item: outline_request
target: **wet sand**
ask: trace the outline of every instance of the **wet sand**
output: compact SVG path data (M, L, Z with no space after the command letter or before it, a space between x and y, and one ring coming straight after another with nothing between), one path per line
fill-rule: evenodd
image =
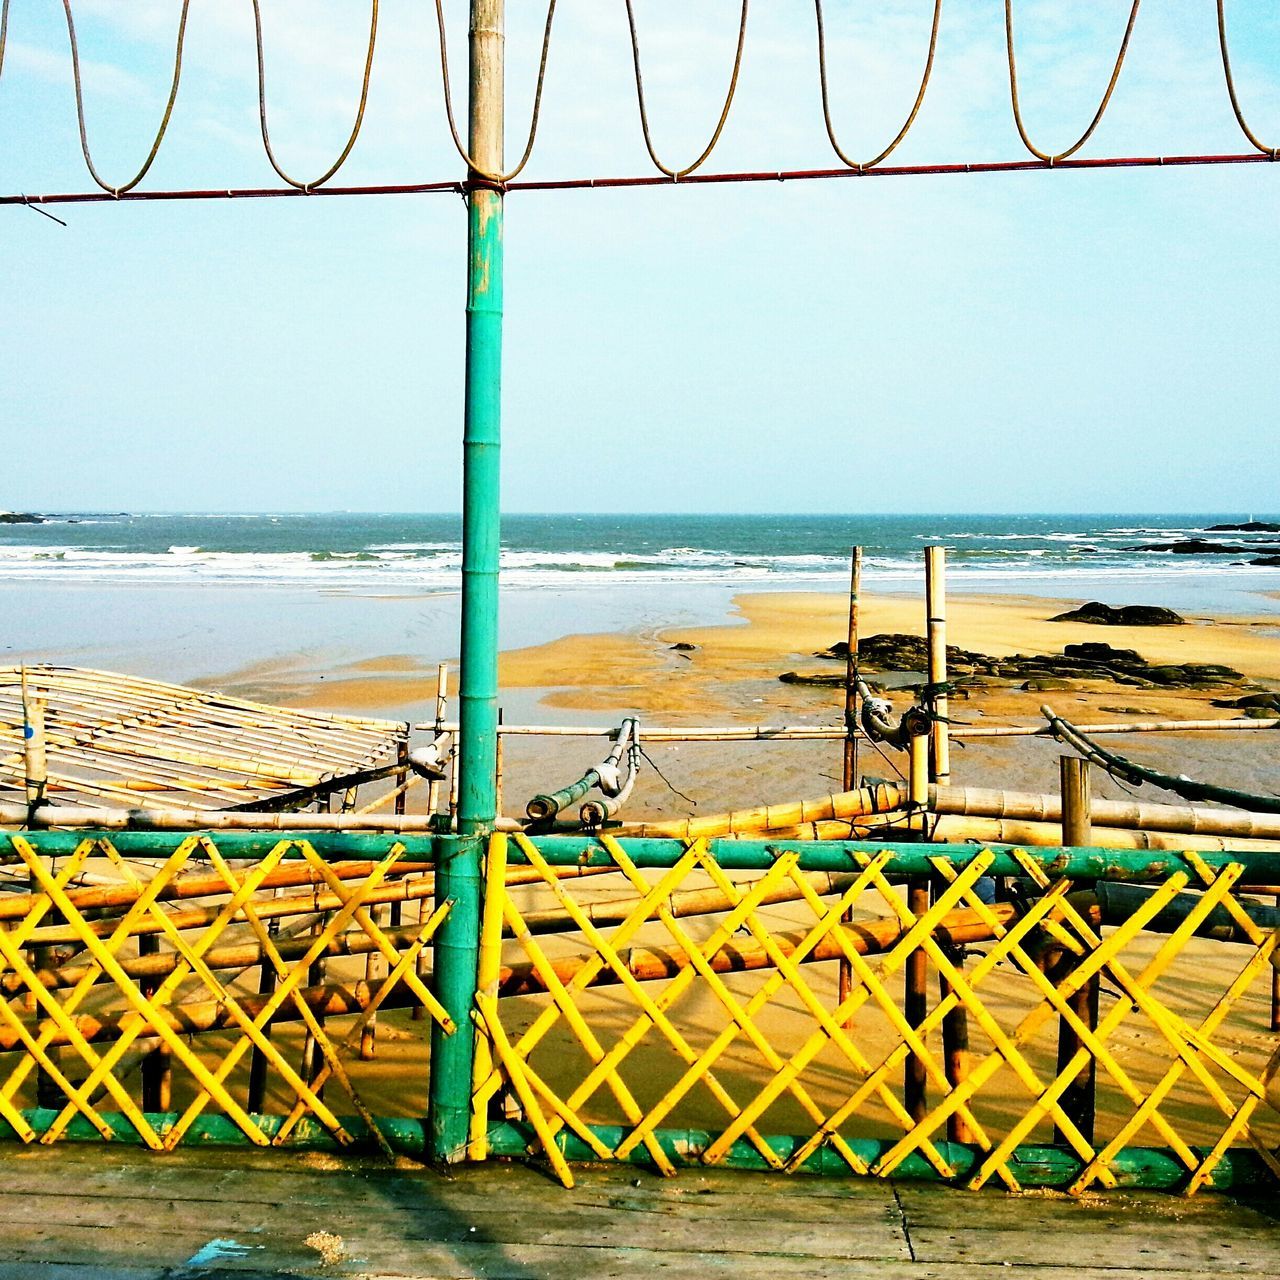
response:
M846 634L847 598L836 594L797 592L740 595L734 602L734 616L721 625L573 635L501 655L501 698L508 722L611 725L627 714L639 714L643 725L839 724L844 697L840 689L783 684L776 677L786 671L839 673L841 664L812 657ZM1052 653L1079 641L1104 641L1158 663L1215 662L1232 666L1265 687L1280 687L1280 630L1274 617L1196 617L1182 627L1128 628L1047 621L1080 600L958 595L949 600L948 643L994 655ZM840 745L835 742L751 742L653 745L648 752L671 785L646 768L629 813L680 816L824 793L839 784ZM256 664L200 681L233 694L291 705L425 718L433 712L435 668L410 654L372 654L337 666L305 656ZM1078 722L1141 718L1227 718L1234 713L1210 704L1232 692L1129 688L1108 682L1079 682L1076 688L1048 693L1002 687L951 702L952 719L968 724L1036 724L1043 701ZM1110 738L1117 751L1133 750L1154 767L1268 792L1280 786L1280 738L1263 731ZM973 741L953 754L955 782L1036 790L1056 789L1059 745L1037 738ZM509 812L520 812L530 794L569 782L597 759L604 749L589 739L506 739L503 784ZM861 633L923 632L923 602L918 595L876 594L861 602ZM893 763L864 751L863 772L893 777ZM1099 779L1099 795L1123 794L1108 779ZM679 643L696 645L691 653L671 648Z

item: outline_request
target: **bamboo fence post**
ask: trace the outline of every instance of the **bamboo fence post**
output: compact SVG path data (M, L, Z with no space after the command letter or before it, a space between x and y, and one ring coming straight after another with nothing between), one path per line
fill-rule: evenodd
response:
M448 703L449 669L447 662L441 662L437 669L435 716L433 726L436 738L442 733L447 719ZM439 811L441 788L441 780L434 778L428 782L428 812L433 815ZM447 762L448 771L451 777L456 774L456 732L451 744ZM431 911L431 904L425 899L419 902L419 923L425 923ZM419 954L415 966L418 977L425 980L427 975L425 954ZM425 1017L425 1009L419 1004L414 1004L409 1015L412 1021L422 1021ZM449 806L450 827L452 823L453 808L451 783Z
M1272 966L1272 984L1270 1030L1275 1031L1280 1031L1280 967ZM1280 909L1280 892L1276 897L1277 908Z
M299 1075L310 1085L317 1079L324 1064L319 1044L309 1029L304 1038ZM317 987L325 985L327 970L327 961L321 955L308 968L307 983L309 987ZM322 912L317 915L312 931L313 937L318 936L324 931L330 917L330 912ZM325 1019L324 1011L316 1011L316 1023L323 1029ZM323 1097L322 1087L316 1090L317 1097Z
M851 548L851 558L844 713L845 721L845 734L843 749L842 789L847 792L855 788L857 772L857 690L859 631L859 604L862 552L860 545Z
M1061 756L1060 761L1062 840L1064 846L1082 847L1092 844L1089 769L1088 761L1072 756ZM1061 1094L1062 1109L1089 1143L1093 1142L1095 1123L1096 1060L1090 1055L1087 1064ZM1097 1027L1099 1000L1099 978L1095 975L1072 996L1070 1006L1075 1016L1091 1030ZM1064 1019L1059 1026L1057 1070L1061 1074L1082 1046L1081 1037ZM1064 957L1062 972L1067 972L1077 962L1071 957ZM1065 1144L1066 1138L1055 1125L1054 1144Z
M434 726L435 737L439 736L443 729L447 714L449 670L447 663L441 662L438 667L437 674L436 699ZM428 813L435 813L439 807L441 785L439 779L431 779L428 786Z
M843 744L842 790L849 793L856 785L858 757L857 730L857 693L859 626L859 605L862 551L859 545L851 549L844 716L845 720L845 736ZM853 991L853 968L848 959L842 956L838 963L838 1002L842 1006ZM854 910L852 904L841 917L841 927L852 922ZM852 1017L845 1022L846 1031L852 1028Z
M930 735L926 734L911 735L909 741L908 806L913 812L908 821L908 829L918 832L927 831L927 810L929 796Z
M915 1028L920 1026L927 1015L927 991L928 959L926 951L918 946L908 957L905 970L904 1014L909 1025ZM926 1069L920 1056L912 1051L905 1060L904 1105L914 1121L923 1120L928 1110ZM913 916L920 917L929 912L930 886L927 877L913 877L907 881L907 905Z
M948 677L946 631L945 546L928 546L925 550L926 627L929 703L932 714L929 761L929 779L935 785L948 785L950 778L949 727L947 721L949 702L945 689ZM944 1068L949 1082L953 1088L962 1083L968 1071L969 1041L967 1010L960 1002L944 1018L942 1026ZM958 1110L948 1118L948 1136L951 1141L968 1142L972 1137L968 1124ZM952 994L952 984L941 974L939 980L940 998L945 999ZM958 968L963 968L963 950L953 958Z
M409 783L409 725L405 725L405 739L398 745L397 752L398 771L395 776L397 792L394 802L393 811L396 817L403 817L407 811L407 791ZM391 904L390 919L391 927L398 928L402 922L403 909L400 901Z
M166 1045L160 1044L143 1055L141 1066L141 1091L142 1111L150 1113L162 1113L170 1110L172 1087L172 1052ZM158 935L138 935L138 957L158 954L160 949ZM158 978L139 979L138 986L141 994L147 997L154 995L160 984Z
M27 669L24 665L20 673L21 698L23 723L24 791L28 816L44 801L48 779L46 747L45 699L32 688ZM65 1095L42 1065L36 1072L36 1098L38 1107L60 1110L65 1102ZM53 948L35 947L29 950L29 961L37 973L51 966ZM40 888L34 875L28 878L28 893L33 900ZM27 1011L34 1012L37 1008L34 992L28 992ZM48 918L51 924L62 920L58 913L50 912ZM60 1058L60 1051L51 1050L51 1057L56 1063Z
M499 707L497 713L497 722L499 729L495 747L495 817L501 817L503 806L503 789L504 745L501 730L503 723L503 709Z
M371 989L376 989L388 971L386 958L377 949L367 953L365 969L365 981ZM361 1061L373 1061L376 1055L377 1015L376 1011L368 1020L361 1033L359 1055ZM384 930L390 926L391 916L390 908L386 905L372 907L370 917L375 925Z
M260 1114L264 1111L268 1066L268 1061L264 1053L255 1046L252 1051L249 1075L246 1109L250 1114ZM275 967L267 957L263 956L260 961L259 996L266 1001L275 992L277 977ZM280 932L280 919L274 916L267 922L267 934L274 941ZM271 1035L271 1025L269 1021L263 1029L264 1036L269 1039ZM276 890L271 896L278 897L280 892Z
M945 786L950 780L949 746L947 718L949 703L945 688L947 680L946 626L945 546L930 546L925 549L926 608L929 702L932 715L930 774L934 782Z

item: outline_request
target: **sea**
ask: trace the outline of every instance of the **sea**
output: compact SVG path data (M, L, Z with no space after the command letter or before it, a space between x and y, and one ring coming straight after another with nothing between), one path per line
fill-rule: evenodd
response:
M564 634L726 621L737 593L780 590L847 591L851 546L863 547L864 591L920 591L924 546L945 545L949 591L1156 604L1200 614L1280 614L1280 570L1247 563L1280 543L1280 534L1210 532L1210 525L1276 518L1266 513L1228 512L1205 515L722 515L508 514L502 524L502 645L537 644ZM49 514L41 524L0 524L0 601L8 615L3 646L14 659L92 662L184 680L255 659L297 651L340 655L411 652L435 659L455 653L462 528L458 515L386 513L83 513ZM1244 549L1213 555L1183 555L1134 548L1200 537Z

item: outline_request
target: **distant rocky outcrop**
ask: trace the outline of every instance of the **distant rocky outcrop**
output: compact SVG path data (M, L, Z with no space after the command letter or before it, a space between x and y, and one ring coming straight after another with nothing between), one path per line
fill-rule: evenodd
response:
M1097 625L1140 627L1151 626L1184 625L1186 620L1172 610L1158 606L1134 605L1115 607L1094 601L1048 619L1054 622L1082 622Z
M1241 523L1228 523L1212 525L1207 527L1206 532L1249 532L1280 533L1280 524L1269 522L1252 520Z
M17 512L0 512L0 524L41 524L45 522L44 517L33 513Z
M1243 674L1225 665L1207 663L1151 664L1135 650L1115 648L1103 641L1066 644L1061 654L996 657L947 646L948 677L953 687L965 697L968 690L990 687L992 680L1010 685L1021 681L1023 689L1040 691L1074 686L1071 681L1106 681L1138 688L1210 689L1249 686ZM859 644L859 670L865 672L925 673L927 666L927 643L923 637L898 633L882 633L865 638ZM778 678L785 683L837 687L844 686L844 673L808 673L786 672ZM815 655L820 658L846 660L848 649L843 642ZM918 690L922 685L906 685L905 689Z
M1249 561L1249 564L1253 566L1270 567L1280 567L1280 554L1276 555L1271 555L1255 558Z
M1258 552L1275 553L1280 554L1280 546L1259 544L1247 545L1218 543L1198 538L1169 542L1135 545L1123 547L1127 551L1159 552L1187 555L1249 554Z

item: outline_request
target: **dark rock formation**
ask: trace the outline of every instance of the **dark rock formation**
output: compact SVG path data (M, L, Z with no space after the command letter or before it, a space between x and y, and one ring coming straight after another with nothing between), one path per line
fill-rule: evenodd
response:
M1049 621L1060 622L1083 622L1098 625L1123 626L1149 626L1182 625L1186 620L1172 610L1157 606L1135 605L1115 607L1096 601L1087 603L1075 609L1052 617Z
M1146 544L1127 546L1122 550L1131 551L1162 552L1177 554L1198 555L1249 554L1259 552L1280 554L1280 546L1257 543L1246 545L1220 543L1196 538L1171 542Z
M1102 641L1067 644L1061 654L996 657L948 646L948 677L956 692L993 687L1000 682L1034 691L1074 687L1073 681L1105 681L1138 688L1210 689L1249 686L1243 674L1221 664L1201 663L1151 665L1136 650L1116 648ZM922 637L897 633L882 633L862 639L859 649L860 671L923 672L927 669L927 643ZM836 688L844 686L844 673L787 673L779 677L783 682ZM815 656L844 659L848 649L842 644Z
M1253 520L1241 523L1227 523L1208 526L1206 532L1251 532L1280 533L1280 524L1269 522Z
M41 524L45 522L43 517L32 513L8 512L0 512L0 524Z
M1250 560L1249 564L1254 566L1269 567L1280 567L1280 555L1268 555Z
M1267 693L1250 694L1234 698L1220 699L1213 699L1212 706L1244 710L1263 710L1274 714L1280 712L1280 693L1271 692Z
M670 650L683 653L694 652L698 646L688 642L678 642L669 646Z

